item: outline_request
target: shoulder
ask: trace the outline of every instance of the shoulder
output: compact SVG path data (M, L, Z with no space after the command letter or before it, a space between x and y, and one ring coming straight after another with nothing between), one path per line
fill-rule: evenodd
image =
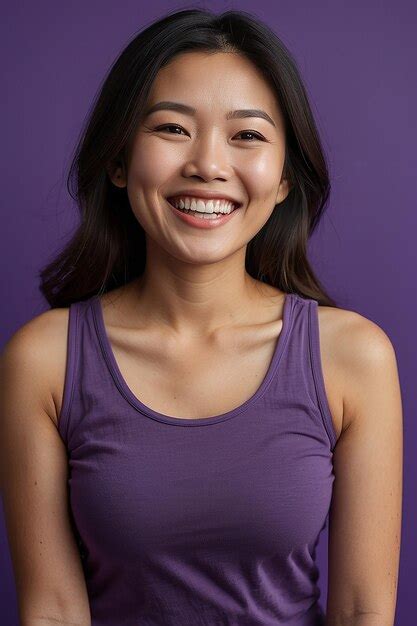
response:
M395 355L393 344L384 330L376 323L355 311L325 306L318 306L318 313L320 330L326 335L331 337L333 345L334 355L340 363L350 367L349 371L356 373L363 368L368 368L390 359Z
M321 341L328 356L338 373L345 415L344 428L349 425L349 420L353 419L356 403L360 397L371 391L370 387L378 387L381 383L383 376L387 377L387 372L391 373L392 384L396 384L396 357L393 345L389 337L383 329L376 323L355 311L327 306L318 306L318 317Z
M51 309L39 314L18 328L10 337L3 348L1 356L3 361L6 359L25 357L33 362L34 361L43 362L50 346L54 341L58 332L67 324L68 316L68 308L60 308L58 309Z
M56 422L56 408L54 400L54 394L57 382L62 375L63 368L65 369L69 308L62 307L48 310L34 317L17 329L8 340L2 350L0 357L2 370L7 372L16 377L31 374L36 380L36 387L39 391L40 399L47 414Z

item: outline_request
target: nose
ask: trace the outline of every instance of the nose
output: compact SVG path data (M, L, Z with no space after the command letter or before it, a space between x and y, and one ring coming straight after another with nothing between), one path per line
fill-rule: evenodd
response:
M230 152L225 144L221 140L217 140L213 135L202 137L194 142L186 159L184 166L184 175L189 176L197 175L206 180L217 178L228 179L233 170Z

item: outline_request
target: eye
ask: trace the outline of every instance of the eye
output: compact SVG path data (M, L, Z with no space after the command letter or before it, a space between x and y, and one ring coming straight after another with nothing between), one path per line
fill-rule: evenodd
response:
M181 130L185 130L181 127L177 125L171 125L165 124L167 125L163 125L156 128L155 130L163 130L169 128L178 128ZM176 133L168 133L171 134L178 134Z
M258 133L254 131L248 130L244 131L242 131L238 134L242 135L244 134L248 135L252 135L256 137L254 138L257 139L264 141L264 140L263 136Z
M245 130L247 131L242 131L238 134L241 135L251 135L256 138L255 139L255 140L259 140L264 141L264 137L255 131L249 130ZM182 130L184 130L181 126L175 125L171 125L167 124L165 125L159 126L154 130L164 130L170 128L174 128ZM178 133L168 133L171 134L180 134ZM248 141L253 141L253 139L251 140Z

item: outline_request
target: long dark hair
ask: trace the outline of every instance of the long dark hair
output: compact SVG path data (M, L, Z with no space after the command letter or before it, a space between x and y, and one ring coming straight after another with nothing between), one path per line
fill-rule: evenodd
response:
M69 306L73 302L104 293L129 282L144 272L146 259L146 243L144 231L131 210L126 189L113 186L108 173L108 166L118 161L128 163L130 146L147 101L152 84L159 70L183 51L234 52L245 56L259 69L276 94L284 117L286 152L283 175L291 181L292 190L246 247L245 269L252 277L284 291L315 299L322 305L338 307L337 303L327 294L314 273L307 258L307 242L319 222L329 197L330 183L326 160L305 90L296 63L283 43L272 30L249 13L242 11L228 11L218 15L206 10L188 9L169 13L134 36L113 64L94 102L77 144L67 179L67 189L80 211L81 221L73 236L56 258L40 271L40 290L52 308Z

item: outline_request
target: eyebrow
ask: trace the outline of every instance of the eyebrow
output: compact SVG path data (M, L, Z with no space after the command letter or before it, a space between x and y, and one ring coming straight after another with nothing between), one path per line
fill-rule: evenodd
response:
M169 101L162 101L153 105L145 111L144 118L157 111L166 110L176 111L183 114L193 116L197 113L194 107L181 103ZM232 119L254 117L262 118L267 121L275 127L277 126L270 116L264 111L260 109L240 109L238 110L230 111L225 115L226 119Z

